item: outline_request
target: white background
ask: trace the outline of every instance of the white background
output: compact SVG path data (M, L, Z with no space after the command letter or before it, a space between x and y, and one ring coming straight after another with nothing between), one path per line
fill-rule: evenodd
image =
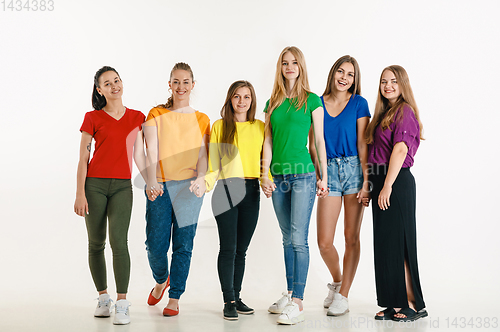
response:
M27 304L42 306L56 294L66 301L87 301L95 294L86 260L87 241L84 220L73 212L81 124L85 113L89 111L94 72L105 64L115 67L124 81L124 105L147 114L150 108L166 101L170 69L178 61L189 62L194 72L196 83L191 102L194 107L207 114L212 122L217 119L229 85L237 79L247 79L256 87L259 118L263 119L261 111L271 92L278 54L286 46L297 45L305 55L312 90L318 94L323 92L330 67L341 55L350 54L358 60L361 70L362 93L373 112L381 69L388 65L399 64L407 69L420 112L426 140L422 142L412 171L417 181L418 253L424 297L431 314L491 316L498 315L499 241L497 146L499 117L498 96L500 70L498 46L500 42L499 1L384 1L152 1L84 1L54 0L54 11L36 12L0 10L0 96L2 157L0 177L0 221L0 328L16 306ZM272 303L281 290L270 286L284 286L281 240L271 201L262 198L261 218L248 257L247 287L250 294ZM203 206L188 286L210 295L206 302L222 303L215 266L218 243L208 195ZM134 209L129 238L132 263L130 294L138 293L139 303L153 284L144 248L145 198L137 187L134 191ZM371 211L366 209L362 232L362 257L351 296L368 305L369 312L377 310L374 291ZM307 296L322 302L329 276L317 250L315 219L313 214L310 231L311 263ZM343 251L341 220L335 244ZM275 266L277 273L270 275L260 265ZM110 291L114 291L113 275L108 270ZM456 310L445 310L451 302Z

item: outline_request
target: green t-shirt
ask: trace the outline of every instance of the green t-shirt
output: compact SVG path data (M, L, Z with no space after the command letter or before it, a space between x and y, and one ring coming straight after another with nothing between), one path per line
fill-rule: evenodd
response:
M281 105L272 112L271 119L273 146L273 152L270 170L272 175L300 174L314 172L314 167L307 146L308 140L308 136L312 121L312 112L322 105L321 99L314 93L310 93L305 104L298 111L293 104L293 99L286 98ZM267 109L269 105L269 99L264 110L267 114Z

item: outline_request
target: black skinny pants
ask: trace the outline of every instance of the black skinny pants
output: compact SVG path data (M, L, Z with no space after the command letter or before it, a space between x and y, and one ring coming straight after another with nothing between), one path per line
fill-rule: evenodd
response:
M224 302L234 301L239 299L245 266L245 260L246 252L256 227L259 213L260 201L260 190L258 179L249 179L231 178L229 179L219 180L212 196L212 209L217 223L218 229L220 248L218 258L218 271Z

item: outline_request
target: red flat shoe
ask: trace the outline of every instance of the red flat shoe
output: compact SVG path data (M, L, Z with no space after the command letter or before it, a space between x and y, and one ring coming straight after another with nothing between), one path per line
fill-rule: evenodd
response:
M152 306L155 305L160 302L166 290L170 285L170 275L167 279L167 283L162 292L160 297L158 299L153 296L152 293L154 289L154 287L150 293L147 301L148 305Z
M174 316L179 314L179 307L178 305L177 310L170 309L166 307L164 308L163 312L163 316Z

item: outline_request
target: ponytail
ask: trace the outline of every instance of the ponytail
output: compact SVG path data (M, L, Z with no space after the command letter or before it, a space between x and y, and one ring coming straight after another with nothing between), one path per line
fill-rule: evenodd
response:
M107 102L104 96L103 96L98 93L96 84L94 84L92 96L92 105L95 110L101 110L106 106Z
M99 79L102 74L109 71L113 71L114 72L119 76L118 72L113 68L109 66L103 66L103 67L99 69L96 73L94 77L94 83L92 95L92 105L95 110L100 110L104 108L107 104L106 98L104 96L100 95L97 89L99 86Z

